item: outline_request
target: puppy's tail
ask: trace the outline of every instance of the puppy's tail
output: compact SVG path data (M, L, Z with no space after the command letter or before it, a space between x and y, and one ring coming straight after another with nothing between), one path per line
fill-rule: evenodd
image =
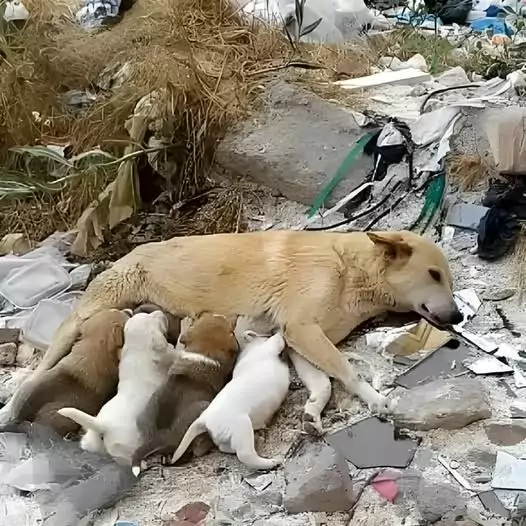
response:
M186 451L194 439L198 436L207 431L207 428L204 420L200 417L191 424L175 452L171 460L171 464L175 464L179 459Z
M66 407L58 410L57 412L61 415L70 419L77 423L81 426L86 430L91 430L95 431L100 434L104 434L105 430L97 418L90 415L84 412L74 408L70 408Z

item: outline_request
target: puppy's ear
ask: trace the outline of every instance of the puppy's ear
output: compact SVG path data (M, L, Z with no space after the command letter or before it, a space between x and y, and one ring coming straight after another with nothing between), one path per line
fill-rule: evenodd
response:
M396 259L406 259L411 256L413 249L398 233L379 233L367 232L367 235L373 243L384 251L386 258L393 260Z

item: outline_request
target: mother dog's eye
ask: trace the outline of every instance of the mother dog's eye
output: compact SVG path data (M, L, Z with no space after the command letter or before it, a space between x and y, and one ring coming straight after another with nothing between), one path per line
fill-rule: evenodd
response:
M440 284L441 281L441 275L439 271L433 269L429 269L429 273L433 280Z

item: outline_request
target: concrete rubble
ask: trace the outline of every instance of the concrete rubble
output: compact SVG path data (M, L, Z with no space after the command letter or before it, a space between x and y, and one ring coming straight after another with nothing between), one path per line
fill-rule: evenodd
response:
M233 177L249 177L257 182L277 190L289 200L310 205L325 182L328 174L334 173L362 132L350 111L336 104L327 103L309 91L291 85L282 81L278 81L267 88L265 99L265 107L261 114L241 125L240 129L229 132L219 145L216 154L216 162ZM363 174L372 168L372 160L362 155L326 203L331 206L362 182Z
M283 506L290 513L348 511L354 503L352 482L347 464L343 456L325 443L307 442L296 455L285 464L284 468L286 483Z
M489 418L491 414L491 409L484 391L484 385L478 380L467 378L446 379L440 379L406 391L401 397L396 407L394 418L395 423L401 427L419 430L427 430L439 428L452 430L462 428L474 422Z

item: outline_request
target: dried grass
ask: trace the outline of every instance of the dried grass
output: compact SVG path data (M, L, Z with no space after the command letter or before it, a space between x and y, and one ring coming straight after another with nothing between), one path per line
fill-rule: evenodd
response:
M178 156L177 163L179 171L174 181L176 199L183 200L199 193L207 186L207 171L217 141L228 126L250 113L261 91L260 87L268 78L292 69L290 65L298 61L322 66L318 71L301 71L296 77L326 97L333 96L326 88L328 80L333 80L342 59L352 64L353 76L365 75L373 58L355 46L344 51L322 46L302 45L294 52L280 30L255 22L247 25L228 0L137 0L120 22L109 30L91 34L78 27L73 19L73 8L68 0L24 0L31 17L21 29L11 29L7 37L6 59L0 65L0 162L10 162L9 148L16 145L58 143L70 143L74 154L100 145L118 156L128 136L123 125L139 99L154 90L163 93L164 130L168 130ZM39 203L30 202L29 209L44 210L45 206L53 205L47 230L62 223L71 225L88 202L101 188L102 181L91 180L89 193L70 186L62 196L48 196ZM97 101L80 115L68 113L61 102L61 96L70 89L87 89L97 94ZM102 73L128 63L129 77L120 88L102 90L97 87ZM3 209L13 220L2 225L1 230L17 229L25 220L21 211L22 203L14 203ZM61 203L69 199L76 204L58 212Z
M516 284L518 292L518 303L522 304L524 300L524 296L526 292L526 228L523 226L522 230L514 251L516 266Z
M489 177L491 173L491 167L485 159L478 155L450 154L446 160L446 168L448 179L462 191L470 191L482 186L486 187L489 181Z

